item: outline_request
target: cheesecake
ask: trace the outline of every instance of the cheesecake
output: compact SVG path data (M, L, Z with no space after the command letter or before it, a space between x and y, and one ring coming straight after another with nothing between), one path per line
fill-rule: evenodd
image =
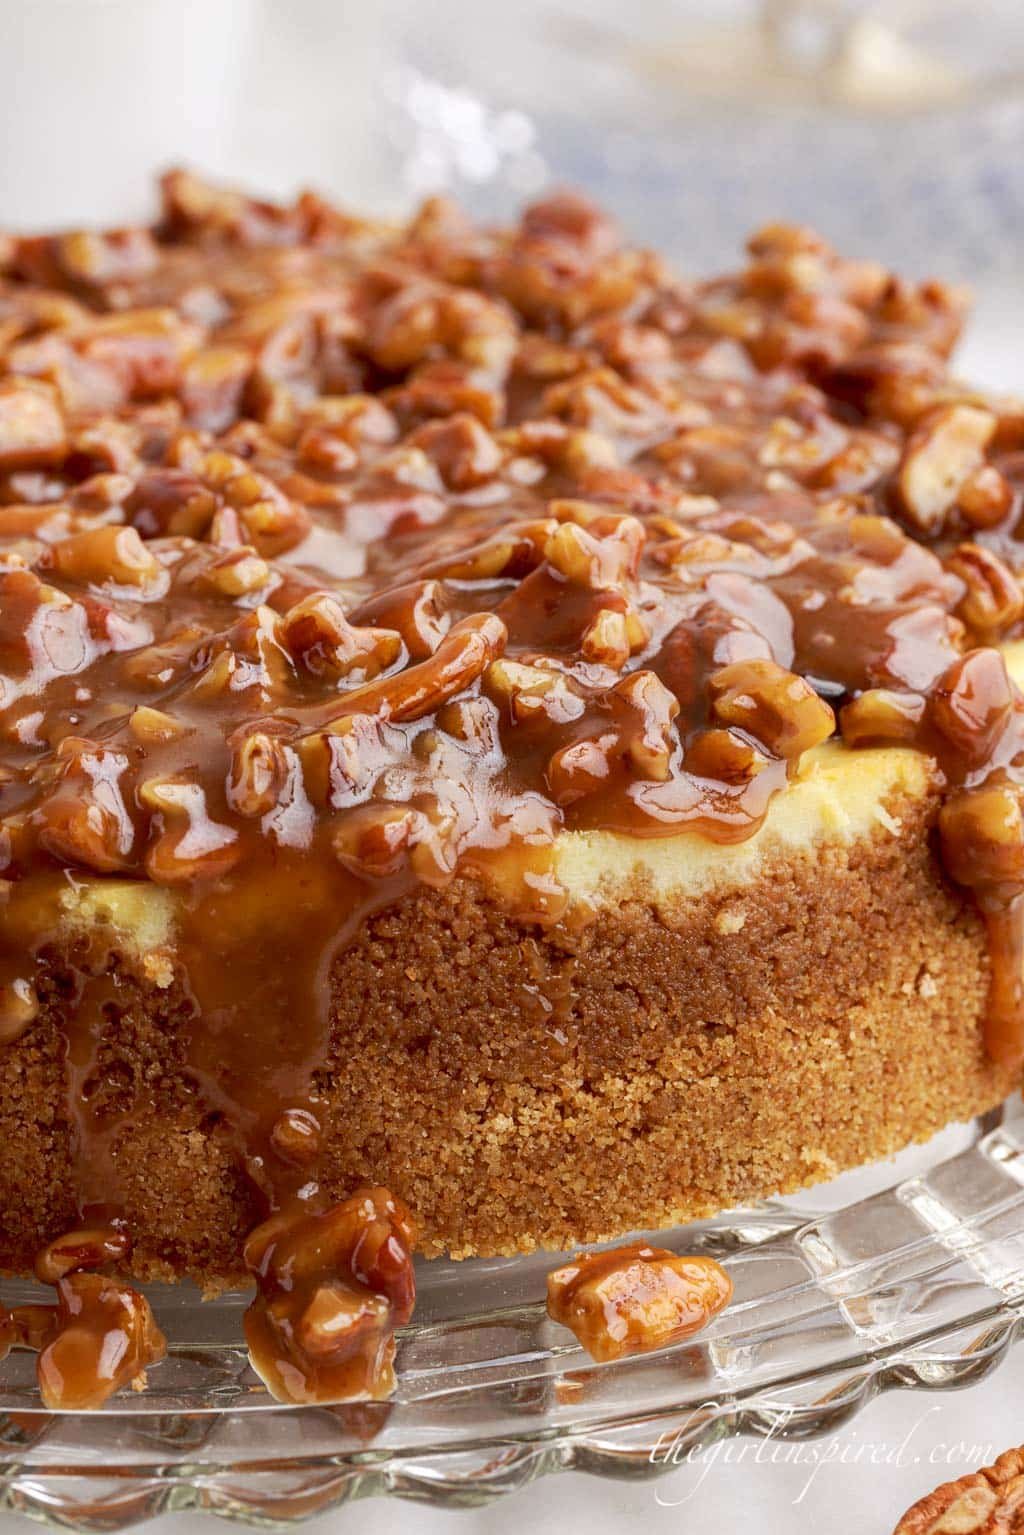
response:
M479 226L438 198L401 226L359 219L308 193L280 206L170 172L153 226L0 239L0 1134L0 1267L22 1274L65 1233L91 1225L121 1233L119 1272L225 1289L254 1272L250 1232L270 1219L307 1231L366 1186L393 1191L420 1252L465 1257L564 1248L693 1219L828 1178L995 1106L1018 1084L1024 1049L1024 658L1019 530L1024 480L1024 405L963 384L947 362L966 312L961 292L840 256L809 230L779 224L756 233L737 273L684 280L579 195L551 194L509 226Z

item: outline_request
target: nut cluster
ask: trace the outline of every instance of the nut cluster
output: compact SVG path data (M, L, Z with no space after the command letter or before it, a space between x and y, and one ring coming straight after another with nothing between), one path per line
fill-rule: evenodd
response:
M248 1237L245 1257L257 1285L257 1295L246 1313L245 1325L252 1364L278 1401L307 1403L384 1398L394 1390L394 1331L409 1321L415 1302L415 1280L411 1255L415 1232L410 1214L402 1202L382 1188L363 1188L326 1212L305 1214L284 1213L271 1217Z
M51 1411L86 1411L100 1406L115 1392L144 1378L146 1367L163 1359L167 1346L144 1296L120 1280L99 1271L125 1261L131 1247L126 1232L116 1227L97 1227L67 1232L41 1251L36 1261L36 1278L56 1288L56 1305L25 1304L8 1311L0 1306L0 1359L15 1345L38 1352L37 1374L43 1405Z

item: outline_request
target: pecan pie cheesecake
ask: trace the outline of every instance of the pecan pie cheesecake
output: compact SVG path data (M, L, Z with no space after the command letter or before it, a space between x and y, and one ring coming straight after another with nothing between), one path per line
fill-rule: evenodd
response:
M993 1106L1017 1083L1024 1048L1024 701L1018 691L1024 406L971 390L947 371L965 302L946 285L904 282L789 225L761 230L736 276L684 282L579 196L549 196L509 228L477 227L436 199L402 228L359 220L306 193L289 207L254 201L172 172L155 227L0 240L0 1230L0 1266L67 1285L102 1262L142 1279L191 1276L212 1290L254 1273L283 1294L296 1260L370 1224L381 1274L416 1242L425 1254L506 1254L677 1222L827 1177ZM379 1280L399 1321L412 1298Z

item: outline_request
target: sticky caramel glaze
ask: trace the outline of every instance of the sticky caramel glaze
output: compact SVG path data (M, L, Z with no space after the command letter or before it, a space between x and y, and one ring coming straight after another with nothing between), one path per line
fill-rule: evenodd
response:
M130 1384L144 1384L145 1368L163 1359L167 1342L154 1320L148 1301L124 1281L92 1270L125 1261L131 1244L124 1230L100 1227L72 1232L43 1248L36 1260L36 1277L56 1288L56 1305L29 1304L0 1310L0 1359L15 1345L38 1351L37 1373L43 1405L51 1410L85 1411L100 1407L112 1394Z
M993 644L1016 631L1024 604L1014 570L1024 477L1024 409L967 391L945 371L963 306L942 284L906 285L870 263L845 262L809 232L778 226L755 235L744 271L703 285L680 282L651 254L623 247L611 220L571 195L538 203L513 230L477 229L436 201L402 229L360 223L309 195L278 209L172 174L156 228L6 241L0 290L0 861L5 876L0 968L0 1034L11 1042L33 1031L48 957L59 945L60 887L87 874L151 881L177 894L173 965L182 996L181 1071L264 1214L323 1215L320 1068L330 1045L329 977L372 915L457 876L480 878L517 922L545 930L581 919L553 876L553 845L564 830L605 829L647 839L687 830L723 844L751 836L810 748L839 728L847 744L900 741L933 756L947 797L939 828L949 872L975 893L991 934L990 1051L1003 1063L1020 1060L1023 704ZM124 1003L124 976L88 940L73 959L62 1021L78 1219L118 1219L125 1173L112 1154L120 1115L89 1092Z
M644 1243L630 1243L605 1251L580 1254L547 1276L547 1310L552 1319L568 1327L593 1359L601 1363L663 1347L682 1340L702 1329L728 1304L734 1290L727 1271L711 1258L679 1256Z
M394 1391L394 1332L411 1319L415 1301L415 1277L412 1261L415 1227L409 1210L385 1189L365 1188L325 1213L273 1216L251 1234L246 1243L245 1260L259 1291L244 1319L250 1357L272 1394L281 1401L307 1403L384 1399Z

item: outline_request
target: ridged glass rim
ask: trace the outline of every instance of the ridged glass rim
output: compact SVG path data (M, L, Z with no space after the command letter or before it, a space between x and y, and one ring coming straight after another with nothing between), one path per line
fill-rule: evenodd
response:
M259 1525L286 1525L360 1496L391 1494L449 1507L483 1503L554 1471L574 1469L632 1481L673 1471L714 1440L737 1434L808 1437L834 1430L881 1390L953 1388L981 1378L1003 1358L1024 1327L1024 1117L1013 1099L995 1114L950 1131L892 1163L811 1191L656 1235L657 1242L676 1251L712 1253L728 1266L736 1287L735 1301L705 1332L673 1348L608 1365L595 1365L543 1310L543 1277L558 1255L422 1264L418 1315L398 1339L399 1388L393 1403L294 1409L273 1403L247 1364L240 1331L245 1295L199 1304L195 1292L158 1285L149 1291L171 1347L143 1393L124 1392L95 1414L50 1414L38 1403L32 1355L16 1352L0 1368L0 1508L55 1525L108 1530L125 1528L161 1512L194 1509ZM23 1299L30 1285L5 1284L5 1299ZM867 1179L873 1191L849 1200Z

